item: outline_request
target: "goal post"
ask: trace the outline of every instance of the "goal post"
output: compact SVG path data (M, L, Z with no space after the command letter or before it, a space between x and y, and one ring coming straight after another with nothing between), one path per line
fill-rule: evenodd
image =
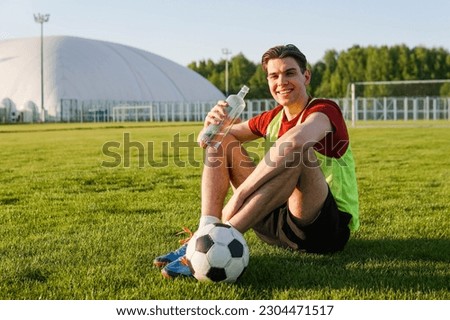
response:
M450 109L449 105L450 97L450 79L437 79L433 80L411 80L377 81L354 82L348 84L347 97L350 90L351 108L351 120L353 127L359 119L358 98L371 99L384 99L384 119L387 119L386 103L396 106L399 100L404 106L402 113L404 120L408 119L408 112L412 114L412 118L415 120L419 119L417 109L420 101L426 101L421 103L427 109L432 108L432 118L446 118L450 120ZM408 100L410 100L414 110L410 112L408 110ZM430 115L421 110L423 118L428 119ZM364 120L367 111L364 108ZM393 118L398 119L397 114Z

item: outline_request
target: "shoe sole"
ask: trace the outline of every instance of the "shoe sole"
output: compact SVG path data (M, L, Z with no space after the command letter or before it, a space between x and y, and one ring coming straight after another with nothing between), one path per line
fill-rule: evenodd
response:
M163 270L161 272L162 276L166 279L173 279L168 273Z
M162 270L161 271L162 276L166 279L173 279L179 276L182 276L179 274L174 275L176 276L171 275L167 270L164 269Z
M167 271L166 269L162 269L161 272L162 276L166 279L174 279L178 277L187 278L193 277L193 275L187 275L179 273Z
M159 268L163 268L164 267L168 264L171 262L169 262L153 261L153 265Z

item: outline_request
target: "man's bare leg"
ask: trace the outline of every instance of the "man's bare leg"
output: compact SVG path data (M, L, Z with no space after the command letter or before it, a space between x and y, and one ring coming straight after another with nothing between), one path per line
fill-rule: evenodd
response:
M225 206L223 220L229 220L232 225L241 232L245 232L255 224L261 220L269 213L287 201L291 212L301 223L306 225L314 221L318 215L328 194L328 186L317 162L317 159L312 148L302 153L298 153L293 156L293 159L286 163L283 171L265 183L245 199L244 203L232 217ZM230 202L234 201L233 197ZM263 163L259 165L267 165Z
M249 176L254 169L255 165L241 144L233 136L229 135L225 137L221 146L216 150L209 147L205 150L205 158L202 179L202 186L201 190L202 194L201 211L202 215L214 216L222 220L222 211L224 204L230 185L236 188Z

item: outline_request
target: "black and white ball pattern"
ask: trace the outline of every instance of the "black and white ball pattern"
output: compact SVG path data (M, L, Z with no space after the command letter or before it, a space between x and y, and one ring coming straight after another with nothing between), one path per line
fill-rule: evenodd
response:
M229 225L221 223L209 224L198 230L190 240L187 247L186 256L189 266L195 278L200 281L227 282L234 282L242 275L249 263L249 250L245 239L241 233Z

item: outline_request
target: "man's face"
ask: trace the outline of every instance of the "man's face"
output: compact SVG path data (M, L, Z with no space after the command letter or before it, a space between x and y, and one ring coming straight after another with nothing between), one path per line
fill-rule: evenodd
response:
M294 58L288 57L286 58L269 60L267 64L268 83L270 91L274 99L281 105L289 107L298 105L303 107L308 98L306 87L309 84L311 75L308 69L303 74Z

